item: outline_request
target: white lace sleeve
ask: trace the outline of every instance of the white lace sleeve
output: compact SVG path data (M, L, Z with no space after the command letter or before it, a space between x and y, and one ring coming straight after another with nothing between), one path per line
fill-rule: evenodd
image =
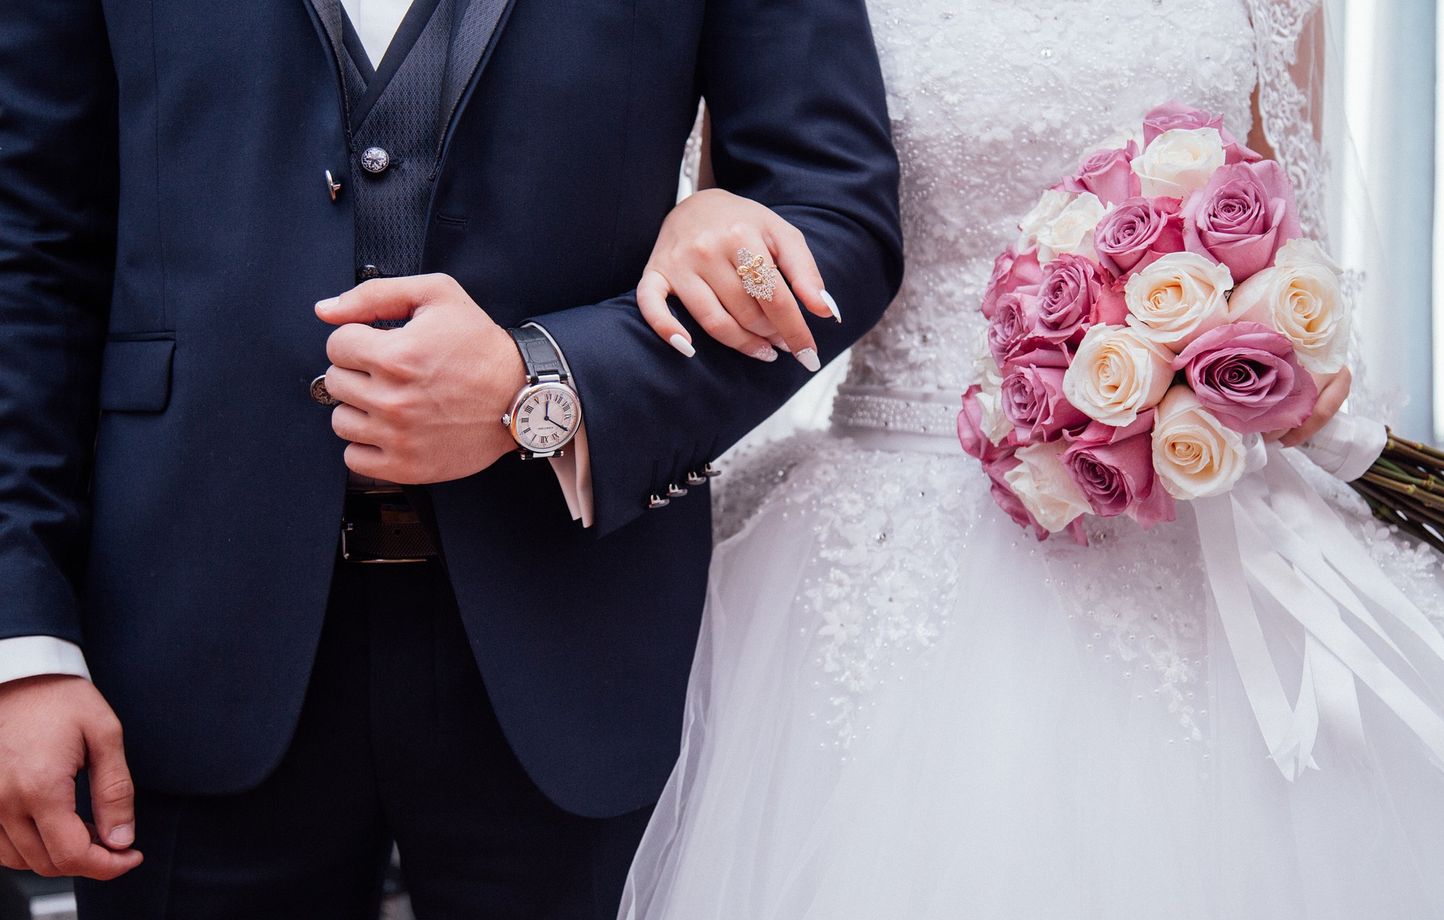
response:
M1304 233L1327 244L1329 239L1328 202L1329 158L1325 147L1324 36L1322 0L1247 0L1254 28L1256 61L1258 74L1258 105L1262 131L1294 183Z
M699 105L697 116L691 133L686 141L679 185L678 202L701 189L711 185L711 180L707 154L708 131L705 102Z

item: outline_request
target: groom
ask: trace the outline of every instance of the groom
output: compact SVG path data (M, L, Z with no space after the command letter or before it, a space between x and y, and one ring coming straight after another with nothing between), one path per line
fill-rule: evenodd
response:
M629 858L674 758L709 557L708 462L778 407L807 374L795 361L763 366L697 334L691 360L656 338L637 312L633 288L675 194L679 162L700 93L712 110L712 160L719 185L769 205L803 231L847 322L815 330L823 357L835 356L876 321L900 279L895 172L881 83L862 0L39 0L6 3L0 29L0 863L88 879L78 890L84 920L374 916L383 867L395 843L420 918L603 918L613 916Z

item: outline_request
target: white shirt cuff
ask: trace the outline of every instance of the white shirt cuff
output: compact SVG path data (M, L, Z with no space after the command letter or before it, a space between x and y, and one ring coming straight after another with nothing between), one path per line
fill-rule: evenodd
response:
M579 520L583 527L591 527L593 522L593 494L589 452L586 431L583 423L572 443L562 457L549 459L557 478L573 520Z
M82 650L74 643L51 636L23 636L0 640L0 683L31 677L46 675L70 675L91 679Z

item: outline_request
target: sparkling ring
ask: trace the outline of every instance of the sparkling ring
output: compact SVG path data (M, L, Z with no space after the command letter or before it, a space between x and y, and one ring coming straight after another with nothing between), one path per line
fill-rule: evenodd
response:
M776 267L768 263L762 255L755 255L749 250L745 248L738 250L736 255L738 276L741 278L746 294L758 300L770 302L774 299L778 275Z

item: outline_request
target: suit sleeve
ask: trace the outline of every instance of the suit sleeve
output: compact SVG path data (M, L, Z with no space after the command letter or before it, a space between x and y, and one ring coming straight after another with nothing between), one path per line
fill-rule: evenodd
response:
M719 187L766 204L803 231L829 291L838 302L845 322L812 323L823 360L833 359L876 323L900 284L902 261L897 199L898 163L890 139L882 80L863 0L731 0L709 3L700 52L700 84L712 118L712 160ZM535 317L558 341L571 366L581 395L589 439L596 532L604 536L643 514L648 497L724 451L779 408L810 376L795 360L762 364L717 344L680 311L699 353L688 360L659 339L641 319L633 291L608 301Z
M81 639L75 586L87 541L88 474L95 430L98 368L114 268L117 169L115 77L98 0L5 1L0 29L0 586L0 637L49 636L77 644Z

